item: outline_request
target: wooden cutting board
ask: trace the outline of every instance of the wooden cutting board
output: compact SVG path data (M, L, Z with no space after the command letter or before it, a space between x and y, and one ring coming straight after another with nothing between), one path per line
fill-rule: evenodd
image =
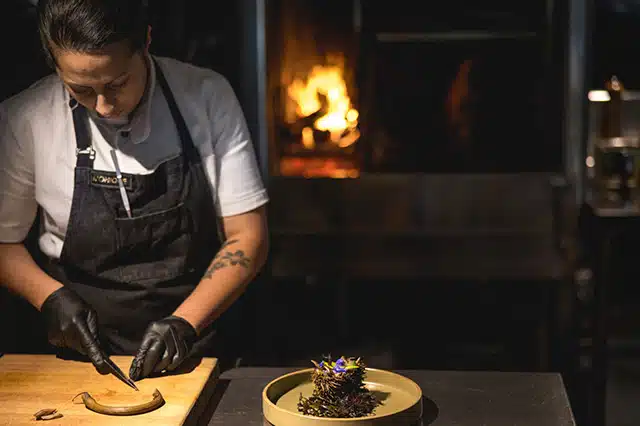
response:
M58 359L53 355L25 355L9 354L0 357L0 424L8 426L25 425L91 425L95 426L128 425L178 426L192 423L208 400L218 374L217 358L205 358L193 369L187 373L145 379L135 383L140 391L135 391L112 375L100 375L90 363ZM82 392L89 392L98 403L106 405L134 405L150 401L155 388L159 390L165 400L165 405L152 412L134 416L109 416L96 413L87 409L79 396L73 403L73 397ZM56 408L64 417L55 420L35 422L33 414L44 408ZM127 356L115 356L111 358L127 375L133 357Z

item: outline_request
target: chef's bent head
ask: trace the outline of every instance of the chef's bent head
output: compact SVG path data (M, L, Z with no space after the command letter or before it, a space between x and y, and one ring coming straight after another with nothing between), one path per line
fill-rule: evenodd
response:
M105 117L112 118L124 118L134 110L143 96L147 81L147 71L146 54L150 37L150 30L147 19L146 0L40 0L38 4L38 18L40 35L46 55L69 92L79 103Z

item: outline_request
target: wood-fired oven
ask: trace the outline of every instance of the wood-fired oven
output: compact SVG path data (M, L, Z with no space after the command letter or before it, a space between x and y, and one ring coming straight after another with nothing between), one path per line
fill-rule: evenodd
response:
M564 59L567 14L562 2L533 0L524 2L453 0L427 6L412 1L372 2L361 0L269 0L245 17L248 54L244 66L259 97L254 122L261 160L271 196L272 275L285 277L332 273L355 276L420 277L438 275L493 274L524 275L551 268L543 256L532 255L548 245L552 226L549 176L563 172ZM460 269L463 262L472 262L477 268Z

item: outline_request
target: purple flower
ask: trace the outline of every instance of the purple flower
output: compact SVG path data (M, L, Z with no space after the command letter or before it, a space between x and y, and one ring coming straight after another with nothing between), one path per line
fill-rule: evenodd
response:
M346 364L345 360L342 358L341 358L337 360L333 369L334 372L337 373L341 373L346 372L346 367L345 369Z

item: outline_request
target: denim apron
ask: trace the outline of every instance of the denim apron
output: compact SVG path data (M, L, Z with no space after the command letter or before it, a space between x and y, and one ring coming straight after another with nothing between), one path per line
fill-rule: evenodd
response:
M77 146L73 198L67 233L59 260L50 260L46 269L50 275L73 290L97 311L101 342L108 353L116 355L134 355L150 322L169 316L195 288L221 246L211 188L200 157L162 70L155 61L159 86L168 105L181 142L182 155L163 163L150 175L123 175L122 179L128 196L132 217L126 214L115 172L93 170L93 161L95 157L87 124L87 111L79 104L71 105ZM194 348L194 354L204 354L209 348L216 334L211 326L201 332ZM149 149L153 149L154 140L147 140Z

